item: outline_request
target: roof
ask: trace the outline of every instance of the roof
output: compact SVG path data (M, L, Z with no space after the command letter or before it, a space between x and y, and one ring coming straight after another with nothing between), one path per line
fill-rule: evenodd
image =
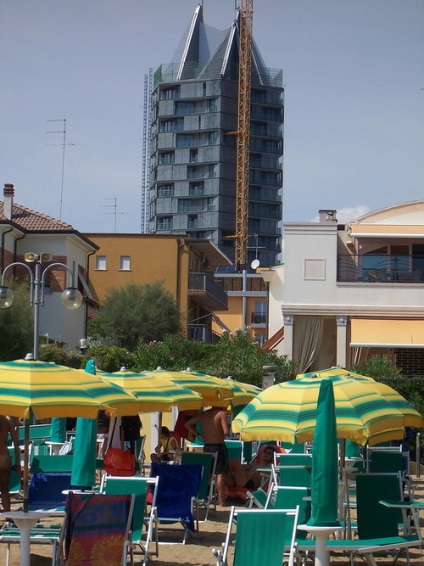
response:
M203 18L203 9L200 4L195 11L187 33L179 45L170 64L162 64L155 74L155 86L160 82L170 82L195 79L205 79L228 78L237 80L238 76L237 72L239 60L239 29L240 11L236 10L235 18L228 30L218 30L204 23ZM274 70L267 68L256 44L252 38L252 85L259 86L269 86L282 88L282 70Z
M12 226L25 232L46 233L53 233L57 232L74 234L83 240L94 249L98 249L98 246L76 230L72 225L36 211L35 211L13 202L13 211L12 218L8 219L4 214L4 202L0 200L0 224L7 224Z

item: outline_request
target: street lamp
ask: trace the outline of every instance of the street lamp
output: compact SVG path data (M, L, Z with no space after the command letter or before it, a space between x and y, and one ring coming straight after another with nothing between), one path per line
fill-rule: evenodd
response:
M40 327L39 312L40 306L44 306L44 291L46 274L52 269L59 267L64 269L69 273L71 284L63 292L61 298L62 303L67 309L72 310L79 308L82 302L82 296L79 290L72 285L73 281L73 272L69 267L62 263L53 263L42 269L42 262L52 261L52 254L44 252L40 255L31 252L25 254L24 258L26 263L20 262L13 262L4 269L0 289L0 308L3 309L10 307L13 302L14 294L12 290L5 285L5 278L6 274L12 267L21 266L26 268L30 277L30 304L34 310L34 338L33 353L34 359L38 359L39 351L39 325ZM29 267L28 263L35 263L35 272Z

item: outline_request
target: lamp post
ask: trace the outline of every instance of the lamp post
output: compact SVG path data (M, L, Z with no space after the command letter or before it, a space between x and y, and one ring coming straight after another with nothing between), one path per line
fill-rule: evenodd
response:
M67 271L70 277L71 285L66 288L63 292L61 298L62 303L67 309L72 310L79 308L82 302L82 296L79 290L73 286L73 272L69 267L62 263L52 263L48 265L43 269L42 264L52 260L52 254L44 252L40 255L33 253L26 253L24 257L26 263L22 262L14 262L8 265L3 271L0 289L0 308L3 309L10 307L13 303L14 295L13 291L5 285L5 276L10 269L16 266L21 266L28 270L30 278L30 304L33 308L34 316L34 331L33 354L34 359L38 359L39 353L40 306L44 306L44 291L46 275L51 269L59 267ZM34 263L35 267L34 271L29 267L28 263Z

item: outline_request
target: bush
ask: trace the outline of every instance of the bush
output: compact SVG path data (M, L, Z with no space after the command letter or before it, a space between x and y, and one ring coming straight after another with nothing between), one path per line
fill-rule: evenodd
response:
M137 365L136 356L127 350L116 346L109 346L97 345L89 348L84 359L84 367L87 360L91 358L94 358L97 368L107 372L115 372L120 370L124 366L130 370L136 371Z
M77 369L79 369L82 367L83 357L79 352L67 350L63 348L53 344L44 344L40 346L39 359L43 361L52 362L61 365Z

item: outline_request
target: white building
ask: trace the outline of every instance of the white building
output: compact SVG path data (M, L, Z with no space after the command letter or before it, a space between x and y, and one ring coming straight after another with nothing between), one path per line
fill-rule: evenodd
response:
M270 285L270 335L285 335L276 347L280 353L298 361L298 371L320 369L334 365L351 367L360 360L374 354L388 354L405 375L424 375L424 201L416 201L390 207L365 215L346 225L338 225L335 211L320 211L320 223L288 223L284 224L285 254L284 266L274 267L275 273Z
M91 296L87 280L89 256L99 249L96 245L68 224L22 206L14 202L14 186L6 183L3 193L4 199L0 204L0 275L12 262L24 262L26 253L33 253L39 256L43 253L51 254L51 258L42 264L42 270L54 263L64 263L73 274L73 279L68 271L60 267L53 267L45 272L44 303L40 310L40 336L50 341L55 341L70 349L77 349L81 338L86 337L86 308ZM75 286L82 292L84 304L76 310L68 310L61 304L61 294L67 286ZM23 280L28 280L29 274L25 267L18 266L7 271L5 284L8 284L10 275Z

